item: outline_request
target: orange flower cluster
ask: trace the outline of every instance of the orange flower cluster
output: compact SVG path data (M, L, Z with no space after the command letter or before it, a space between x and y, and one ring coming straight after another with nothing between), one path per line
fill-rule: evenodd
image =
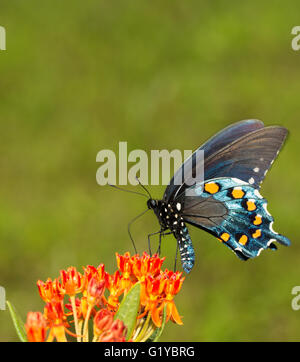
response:
M138 281L141 283L141 310L138 318L141 318L150 313L152 320L156 327L160 327L162 322L162 311L165 306L167 307L167 321L171 318L172 321L178 324L183 324L179 315L177 309L173 300L175 295L180 291L184 279L181 272L175 272L167 270L163 271L160 269L165 258L159 258L156 254L151 257L145 252L141 258L138 254L131 257L129 253L125 253L124 256L117 254L117 259L118 267L122 274L121 282L121 288L127 290Z
M136 327L132 335L131 341L143 340L140 331L145 331L147 325L148 335L162 325L163 311L166 306L166 321L170 319L177 324L183 324L174 302L174 297L180 290L184 279L181 272L173 272L168 270L162 271L161 267L164 260L157 255L149 256L146 252L142 256L136 255L131 256L128 252L123 255L116 254L118 269L113 275L106 272L103 263L96 267L89 265L83 268L82 274L74 267L70 267L66 270L60 271L60 276L53 280L49 278L46 282L41 281L37 282L39 293L45 303L44 312L29 312L25 326L28 340L33 342L44 341L67 341L66 334L73 336L78 341L89 341L89 321L93 322L93 341L112 342L125 341L127 329L123 322L114 317L119 307L121 299L130 290L132 286L139 282L141 286L140 306L137 319ZM70 331L70 326L74 325L75 332ZM69 297L69 303L65 303L65 297ZM148 328L151 322L152 328Z

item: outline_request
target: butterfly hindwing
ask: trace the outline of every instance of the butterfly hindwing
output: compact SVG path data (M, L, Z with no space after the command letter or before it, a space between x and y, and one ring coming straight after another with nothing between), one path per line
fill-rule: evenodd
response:
M212 234L244 260L258 256L262 250L267 248L276 249L272 241L277 241L285 246L291 244L287 238L275 232L272 227L274 220L267 210L267 202L253 186L239 179L233 178L216 178L191 187L189 191L189 195L184 198L183 216L186 222L210 232ZM194 195L190 192L193 191Z

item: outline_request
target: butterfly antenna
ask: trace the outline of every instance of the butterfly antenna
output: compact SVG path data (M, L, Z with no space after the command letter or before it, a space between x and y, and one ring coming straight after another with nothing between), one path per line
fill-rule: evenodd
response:
M147 189L140 181L137 176L136 178L141 187L146 191L150 198L151 200L152 198L152 197L150 193Z
M115 185L109 184L108 182L108 185L117 189L123 191L136 194L141 195L148 198L148 196L142 193L137 192L129 190L124 189L119 187Z
M136 246L131 233L130 228L133 222L146 213L149 209L148 208L140 214L138 215L129 222L128 227L128 233L131 240L136 254L137 254L137 251Z

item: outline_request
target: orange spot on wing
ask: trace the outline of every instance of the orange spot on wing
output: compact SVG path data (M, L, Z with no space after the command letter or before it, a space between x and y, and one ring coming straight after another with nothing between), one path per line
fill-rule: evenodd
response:
M219 190L219 185L213 182L209 183L206 183L204 187L205 191L211 194L214 194L218 192Z
M223 233L220 237L223 241L227 242L229 240L230 236L228 233Z
M242 235L239 240L239 243L243 245L245 245L247 243L248 239L249 238L245 235Z
M261 236L261 231L262 230L258 229L255 231L256 232L252 234L253 239L254 238L257 238Z
M232 197L236 199L242 198L245 194L245 192L243 190L239 189L234 189L232 192Z
M254 220L253 223L255 225L260 225L262 222L262 217L257 215L256 215Z
M256 208L256 206L254 202L252 201L247 201L247 207L248 211L254 211Z

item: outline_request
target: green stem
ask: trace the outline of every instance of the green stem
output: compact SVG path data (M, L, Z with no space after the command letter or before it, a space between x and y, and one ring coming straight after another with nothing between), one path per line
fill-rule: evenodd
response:
M77 338L77 342L81 342L81 338L79 330L78 318L76 309L76 305L75 296L70 296L71 303L73 312L74 320L75 330Z
M150 338L153 333L154 333L155 329L152 328L154 327L150 327L147 332L146 332L144 336L141 340L141 342L145 342Z
M89 305L87 313L84 324L83 333L83 342L88 342L89 335L88 330L88 324L90 316L93 306Z
M135 340L135 342L140 342L142 338L143 338L146 331L147 330L150 319L151 313L149 312L147 316L146 321L144 323L143 327L141 331Z

